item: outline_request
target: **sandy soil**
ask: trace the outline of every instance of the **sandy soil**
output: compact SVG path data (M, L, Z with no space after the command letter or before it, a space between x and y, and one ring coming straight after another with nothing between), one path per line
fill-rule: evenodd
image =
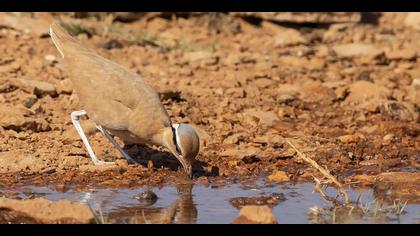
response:
M392 13L367 17L330 18L318 17L300 18L293 23L284 23L293 19L259 17L218 14L169 15L145 14L140 17L121 14L100 15L68 14L0 14L0 173L3 184L30 183L54 183L63 189L68 185L88 184L112 186L128 186L170 183L183 175L175 158L159 148L127 144L124 149L142 165L128 165L123 159L116 166L98 167L93 165L70 121L70 112L79 109L77 95L73 93L71 81L61 66L58 53L47 34L49 24L54 18L61 19L82 42L102 55L137 72L158 90L173 122L183 122L195 125L199 131L202 148L194 169L196 182L222 181L265 176L282 171L293 181L310 180L315 171L302 162L283 138L288 137L299 149L327 168L342 181L351 182L354 175L374 175L390 171L418 172L420 151L420 120L419 115L420 93L420 70L418 57L420 53L420 16ZM95 130L94 124L86 120L82 124L96 153L104 160L122 159L120 155L105 138Z

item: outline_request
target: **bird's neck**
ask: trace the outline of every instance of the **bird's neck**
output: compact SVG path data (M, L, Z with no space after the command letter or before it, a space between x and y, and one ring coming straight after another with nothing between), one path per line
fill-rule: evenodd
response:
M176 152L176 147L174 142L173 139L174 138L172 129L170 128L172 127L165 127L160 134L159 134L153 137L159 142L160 140L160 144L159 145L163 146L169 149L172 153Z

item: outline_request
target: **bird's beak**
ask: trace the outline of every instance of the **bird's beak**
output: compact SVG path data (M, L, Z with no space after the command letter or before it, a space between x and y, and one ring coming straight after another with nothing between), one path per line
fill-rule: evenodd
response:
M175 156L179 161L183 167L188 176L191 178L193 177L192 169L192 165L187 163L183 157L177 153L175 152L174 154Z

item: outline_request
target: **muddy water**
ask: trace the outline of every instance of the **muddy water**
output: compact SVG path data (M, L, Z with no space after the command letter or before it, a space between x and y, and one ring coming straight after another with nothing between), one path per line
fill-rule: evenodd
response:
M267 196L280 196L279 201L273 204L272 210L279 223L420 223L420 204L407 204L402 215L396 214L391 210L387 212L381 209L387 208L392 209L392 203L383 203L378 211L377 200L374 193L371 189L357 190L349 188L347 190L352 200L360 199L360 205L367 211L363 214L350 214L337 211L333 214L332 205L324 201L317 193L313 193L313 185L309 183L300 184L268 185L262 182L258 182L251 185L235 184L224 186L211 185L207 186L200 185L190 186L171 186L159 188L146 187L130 189L126 188L116 189L92 189L85 191L68 190L63 192L49 187L27 186L10 189L0 189L0 195L10 195L12 192L15 198L42 197L52 200L67 199L86 203L96 212L98 223L231 223L235 218L240 210L232 204L232 199L239 198L248 200L263 198ZM151 191L157 195L157 200L142 200L137 197L144 191ZM327 210L315 217L309 210L314 207ZM333 194L333 190L327 189L327 193Z

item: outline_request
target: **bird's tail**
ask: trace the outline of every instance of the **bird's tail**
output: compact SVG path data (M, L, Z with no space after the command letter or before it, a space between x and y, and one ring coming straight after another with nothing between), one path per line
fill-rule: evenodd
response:
M55 21L50 25L49 30L49 34L51 37L53 42L57 49L60 53L63 58L64 58L65 46L69 45L80 45L77 40L72 37L63 27L61 27L59 23Z

